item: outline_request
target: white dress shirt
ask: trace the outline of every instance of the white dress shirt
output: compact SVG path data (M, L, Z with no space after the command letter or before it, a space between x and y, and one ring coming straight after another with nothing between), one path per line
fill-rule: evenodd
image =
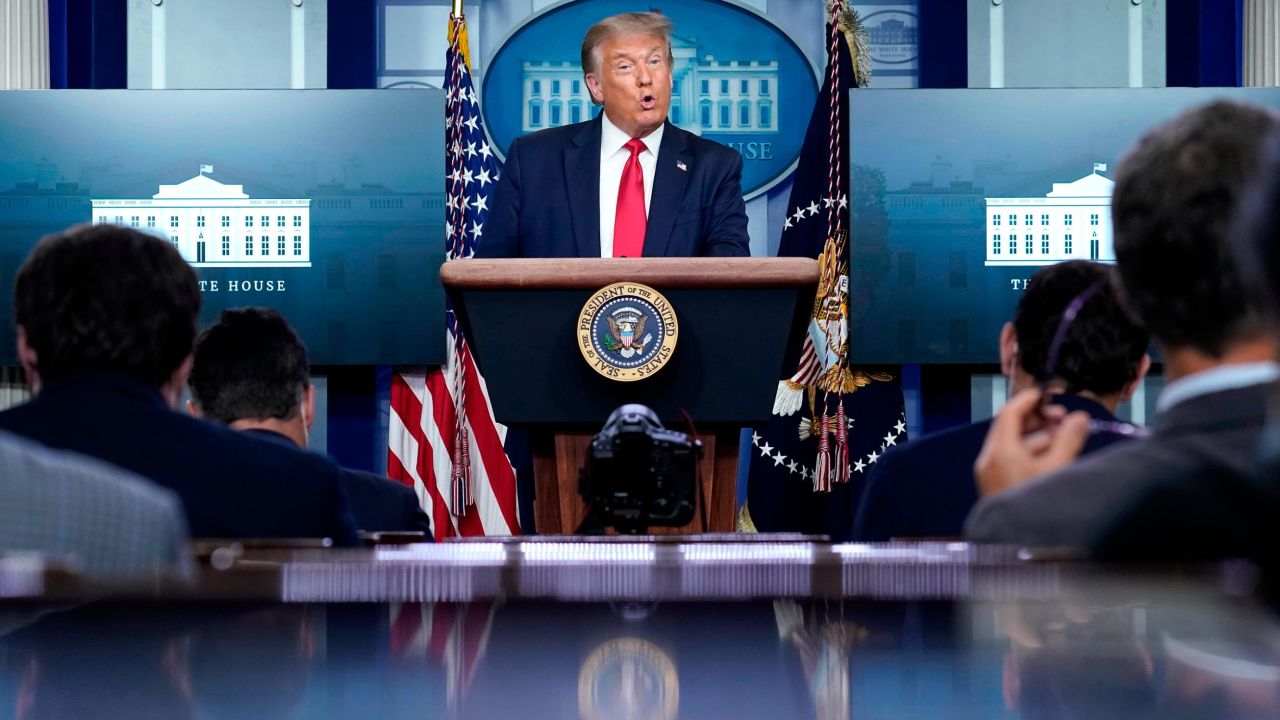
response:
M600 151L600 184L599 188L600 210L600 237L601 257L608 258L613 257L613 238L619 188L623 170L631 153L625 146L631 137L611 123L606 113L602 111L602 129ZM641 140L647 148L639 153L638 158L643 174L646 217L649 211L658 153L665 127L665 123Z

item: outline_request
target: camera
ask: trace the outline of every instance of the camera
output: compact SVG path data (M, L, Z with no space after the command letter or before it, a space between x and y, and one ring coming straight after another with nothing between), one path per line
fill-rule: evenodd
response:
M683 433L665 429L652 409L640 404L628 404L615 409L589 446L586 464L580 476L579 490L594 517L605 527L616 527L621 533L640 534L649 526L684 526L693 520L697 494L697 463L702 454L702 443Z

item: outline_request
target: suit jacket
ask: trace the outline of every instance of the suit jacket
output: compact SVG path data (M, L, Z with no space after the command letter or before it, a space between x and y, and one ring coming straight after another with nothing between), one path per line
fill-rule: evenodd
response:
M182 576L191 571L185 519L179 499L171 492L133 474L90 457L50 449L9 433L0 432L0 551L29 551L72 560L85 574L114 578L144 575L163 568Z
M1227 558L1248 558L1259 564L1270 577L1272 600L1280 598L1280 528L1280 427L1274 414L1259 433L1257 461L1250 471L1242 472L1234 464L1205 468L1199 463L1189 463L1182 471L1155 478L1138 492L1134 500L1121 508L1090 543L1090 556L1108 562L1203 562Z
M1265 407L1270 385L1266 384L1210 393L1181 401L1157 416L1149 438L1107 449L1027 484L981 500L965 523L965 534L971 541L1088 548L1113 520L1155 484L1186 476L1241 478L1250 476L1257 466L1256 449L1265 418Z
M853 527L853 542L883 542L895 538L957 537L962 534L965 518L978 500L973 467L992 423L987 420L928 436L893 449L882 456L869 473ZM1070 411L1085 410L1093 419L1114 422L1118 419L1099 403L1074 395L1055 396L1052 401ZM1083 452L1090 453L1126 439L1124 435L1103 431L1090 435Z
M374 473L339 467L344 488L357 528L367 531L421 531L426 533L427 540L432 540L430 520L422 510L416 494L411 488ZM250 429L242 432L266 441L296 447L293 441L284 435L266 429Z
M494 258L539 257L601 257L599 204L601 117L593 120L538 132L516 139L510 147L479 242L477 257ZM650 203L643 253L645 257L749 256L747 221L741 188L742 155L728 147L699 137L667 123L659 150Z
M155 388L118 373L84 372L46 386L29 402L0 413L0 428L52 447L76 451L131 471L173 491L181 499L192 536L228 538L331 537L337 544L354 545L358 541L342 488L338 467L324 458L297 449L278 446L171 410Z

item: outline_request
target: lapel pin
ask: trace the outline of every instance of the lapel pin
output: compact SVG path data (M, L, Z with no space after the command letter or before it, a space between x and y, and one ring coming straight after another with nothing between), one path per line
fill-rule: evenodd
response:
M676 161L676 167L681 171L687 171L687 165L682 161Z

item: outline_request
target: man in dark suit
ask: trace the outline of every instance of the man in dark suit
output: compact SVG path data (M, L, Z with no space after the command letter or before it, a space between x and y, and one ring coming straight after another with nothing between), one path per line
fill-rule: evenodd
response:
M328 537L340 544L355 544L357 540L336 467L323 458L253 439L173 411L188 373L201 298L195 273L169 242L133 229L104 224L79 226L41 240L19 271L14 286L18 355L36 395L30 402L0 413L0 428L51 446L97 457L172 490L182 502L192 537Z
M1268 393L1280 374L1275 361L1277 347L1256 294L1245 292L1230 253L1231 221L1244 191L1259 179L1261 150L1280 135L1280 123L1272 112L1234 102L1220 101L1193 109L1147 132L1125 158L1117 175L1112 207L1118 273L1125 302L1153 335L1165 364L1166 385L1159 398L1151 437L1099 452L1069 466L1089 432L1087 417L1074 413L1034 434L1025 431L1042 424L1035 390L1016 395L997 418L975 468L983 498L966 521L966 535L974 540L1087 548L1115 517L1155 485L1186 474L1209 478L1241 478L1254 474Z
M1002 373L1008 378L1011 394L1047 383L1058 405L1087 413L1093 419L1119 430L1122 426L1114 415L1117 406L1128 399L1149 368L1148 333L1126 315L1112 283L1114 274L1108 266L1081 260L1050 265L1036 272L1019 300L1013 319L1002 327L999 346ZM972 469L991 423L987 420L929 436L886 452L869 473L852 532L853 541L880 542L895 538L960 536L965 518L979 497ZM1092 433L1084 449L1087 453L1133 436L1113 431ZM1062 320L1066 309L1082 297L1086 297L1072 320ZM1061 325L1064 335L1053 359L1049 354ZM1053 376L1045 378L1051 364Z
M518 138L510 147L477 253L479 257L634 257L749 256L746 212L741 190L742 157L736 151L683 130L666 121L672 89L671 22L660 14L648 12L616 15L602 20L587 31L581 53L584 78L594 102L604 109L595 119Z
M295 448L307 448L309 432L314 420L314 387L310 384L307 350L294 330L277 311L267 308L254 307L224 311L217 322L203 331L197 340L189 383L192 395L187 408L193 416L213 420L268 442ZM430 540L432 527L412 489L373 473L341 468L344 488L358 528L369 531L422 531Z
M1280 417L1275 413L1277 396L1273 394L1271 409L1257 445L1257 464L1252 472L1204 472L1195 465L1153 481L1094 538L1089 554L1107 561L1203 561L1226 557L1250 558L1266 570L1272 602L1280 600ZM1263 299L1273 334L1280 331L1280 136L1266 148L1261 180L1245 194L1231 235L1237 265L1245 282L1246 294Z

